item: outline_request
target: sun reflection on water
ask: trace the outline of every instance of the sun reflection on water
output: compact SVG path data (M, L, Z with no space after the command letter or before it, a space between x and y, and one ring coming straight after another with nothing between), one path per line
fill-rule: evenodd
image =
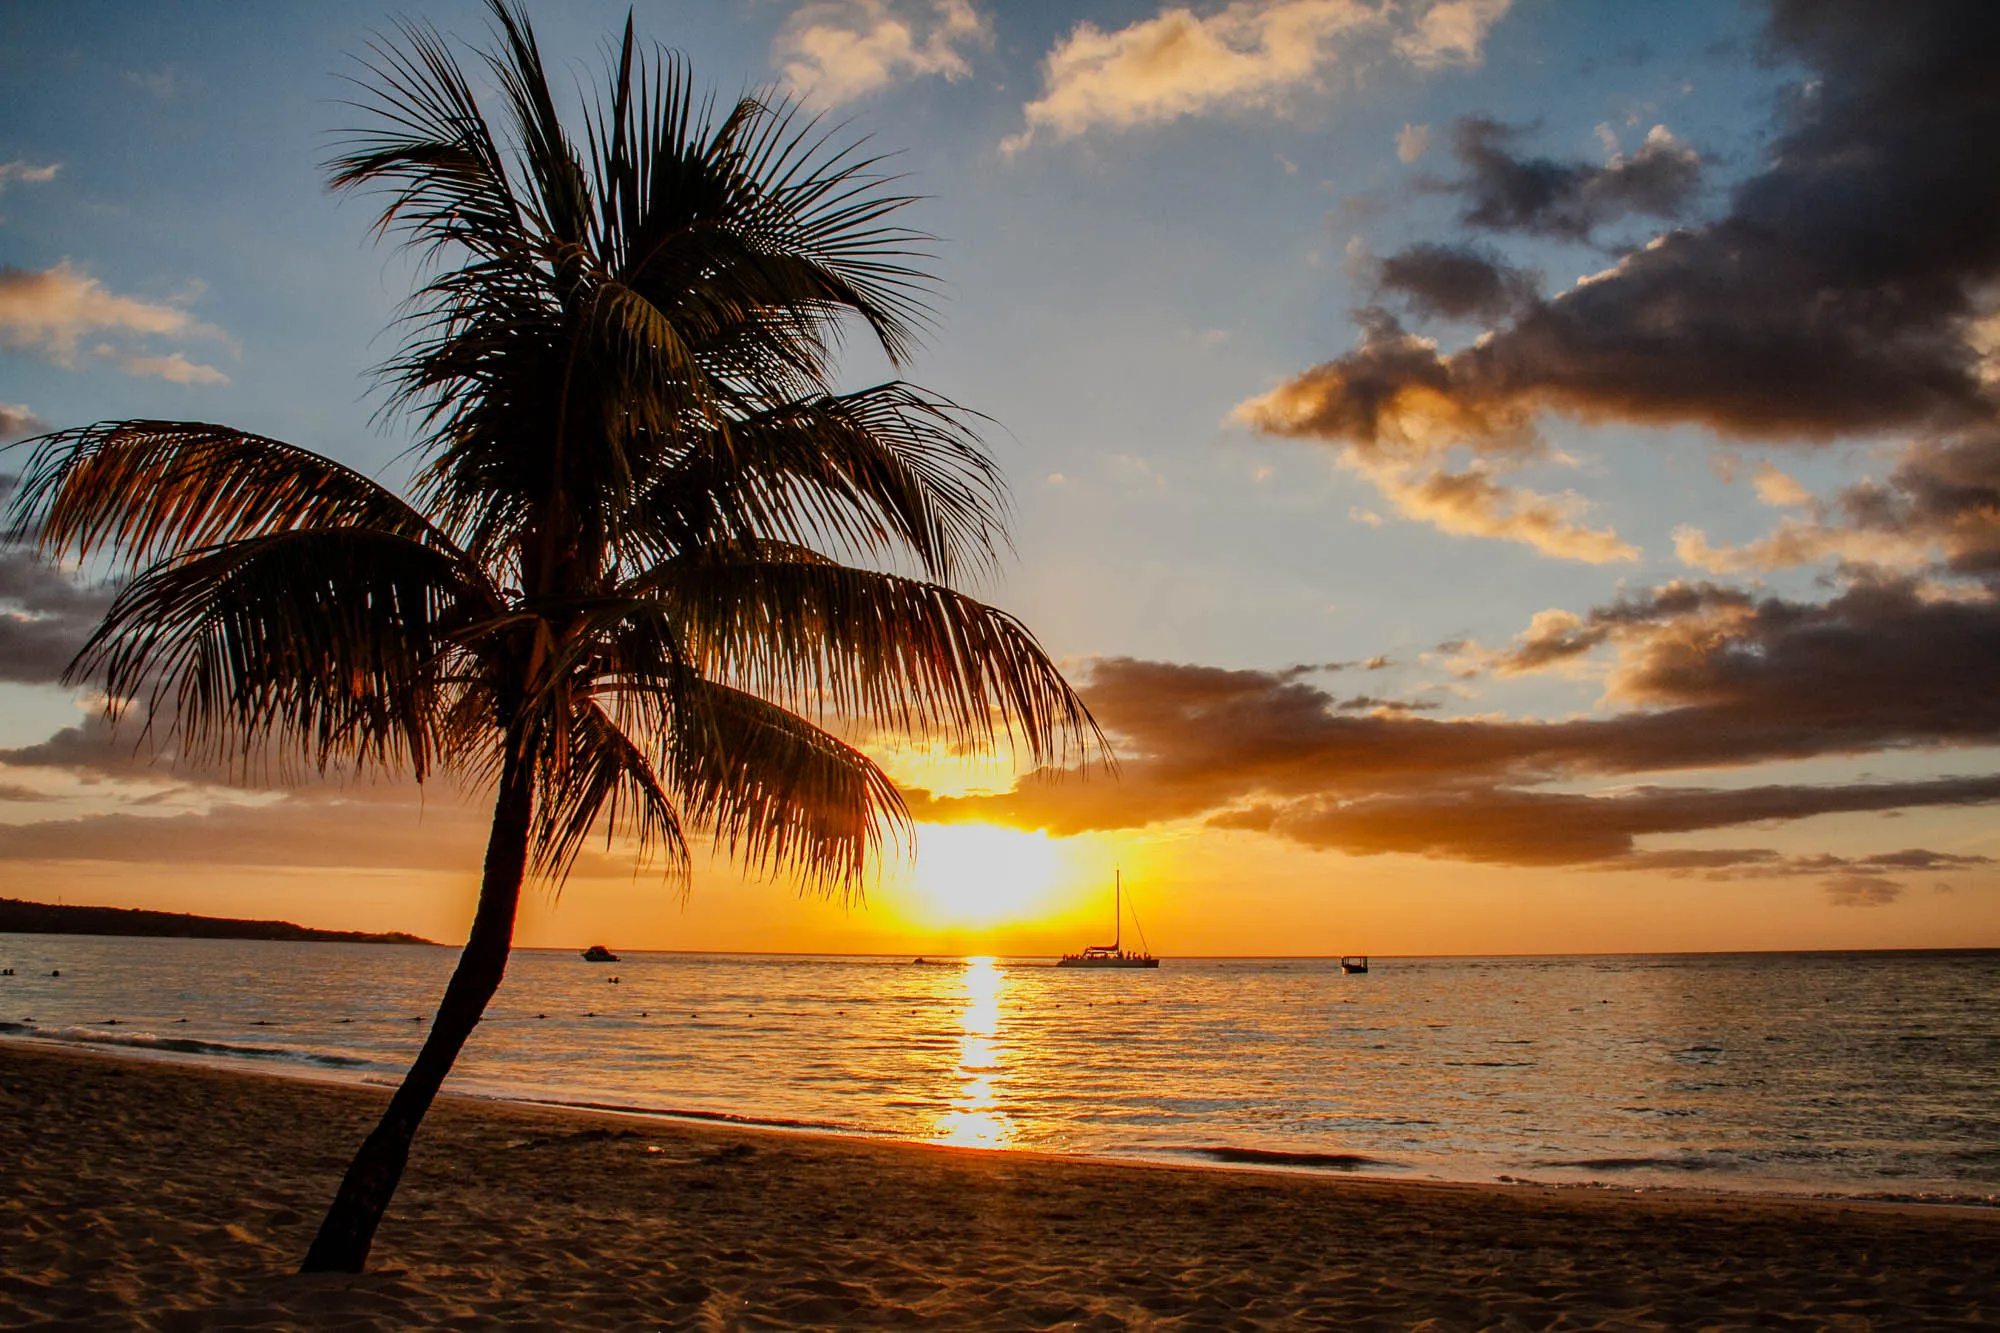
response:
M999 1106L995 1083L1001 1071L1004 1046L1000 1038L1001 1017L1000 1002L1007 981L992 957L968 958L962 977L965 1006L959 1016L962 1033L959 1065L956 1072L959 1084L950 1109L939 1117L933 1136L940 1142L959 1146L997 1148L1006 1146L1016 1136L1013 1121Z

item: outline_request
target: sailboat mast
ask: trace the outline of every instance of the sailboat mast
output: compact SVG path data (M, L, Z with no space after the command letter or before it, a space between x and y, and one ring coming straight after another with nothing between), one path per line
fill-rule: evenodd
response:
M1114 867L1114 951L1122 951L1122 867Z

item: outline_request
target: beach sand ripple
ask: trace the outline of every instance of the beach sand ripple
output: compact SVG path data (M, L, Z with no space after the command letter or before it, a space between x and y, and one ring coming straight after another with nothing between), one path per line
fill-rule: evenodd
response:
M1264 1172L1120 1165L653 1121L447 1099L431 1114L365 1276L291 1275L350 1152L379 1110L382 1094L363 1088L4 1044L0 1060L0 1326L160 1329L751 1329L809 1327L1188 1329L1323 1326L1431 1330L1991 1327L2000 1317L2000 1215L1983 1210L1537 1188L1424 1185Z

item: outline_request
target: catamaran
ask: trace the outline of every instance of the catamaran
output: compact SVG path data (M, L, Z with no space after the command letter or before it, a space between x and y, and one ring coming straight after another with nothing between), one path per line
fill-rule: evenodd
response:
M1129 952L1122 949L1122 870L1115 870L1114 887L1114 941L1111 945L1087 946L1081 953L1064 955L1057 963L1057 967L1090 968L1159 968L1159 959L1144 949Z

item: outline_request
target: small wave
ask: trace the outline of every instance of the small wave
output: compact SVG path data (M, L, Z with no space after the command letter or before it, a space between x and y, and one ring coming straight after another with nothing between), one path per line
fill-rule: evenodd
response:
M1535 1061L1484 1060L1476 1061L1454 1061L1448 1060L1443 1062L1446 1067L1490 1068L1517 1068L1534 1067Z
M1223 1162L1248 1165L1286 1166L1321 1170L1354 1171L1372 1168L1402 1169L1402 1163L1350 1153L1322 1153L1261 1149L1228 1145L1186 1148L1181 1151Z
M904 1137L896 1134L870 1130L841 1122L771 1117L761 1117L695 1109L665 1108L626 1104L546 1098L506 1098L531 1104L645 1116L770 1128L819 1131L887 1138Z
M373 1062L362 1058L285 1048L250 1046L180 1037L164 1037L146 1032L114 1033L76 1027L48 1029L20 1023L0 1023L0 1032L24 1035L57 1042L113 1046L189 1055L278 1060L335 1068L365 1067Z
M1723 1171L1735 1169L1736 1164L1730 1161L1704 1157L1677 1156L1673 1157L1633 1156L1538 1161L1536 1165L1543 1168L1596 1171L1626 1171L1659 1170L1684 1172Z

